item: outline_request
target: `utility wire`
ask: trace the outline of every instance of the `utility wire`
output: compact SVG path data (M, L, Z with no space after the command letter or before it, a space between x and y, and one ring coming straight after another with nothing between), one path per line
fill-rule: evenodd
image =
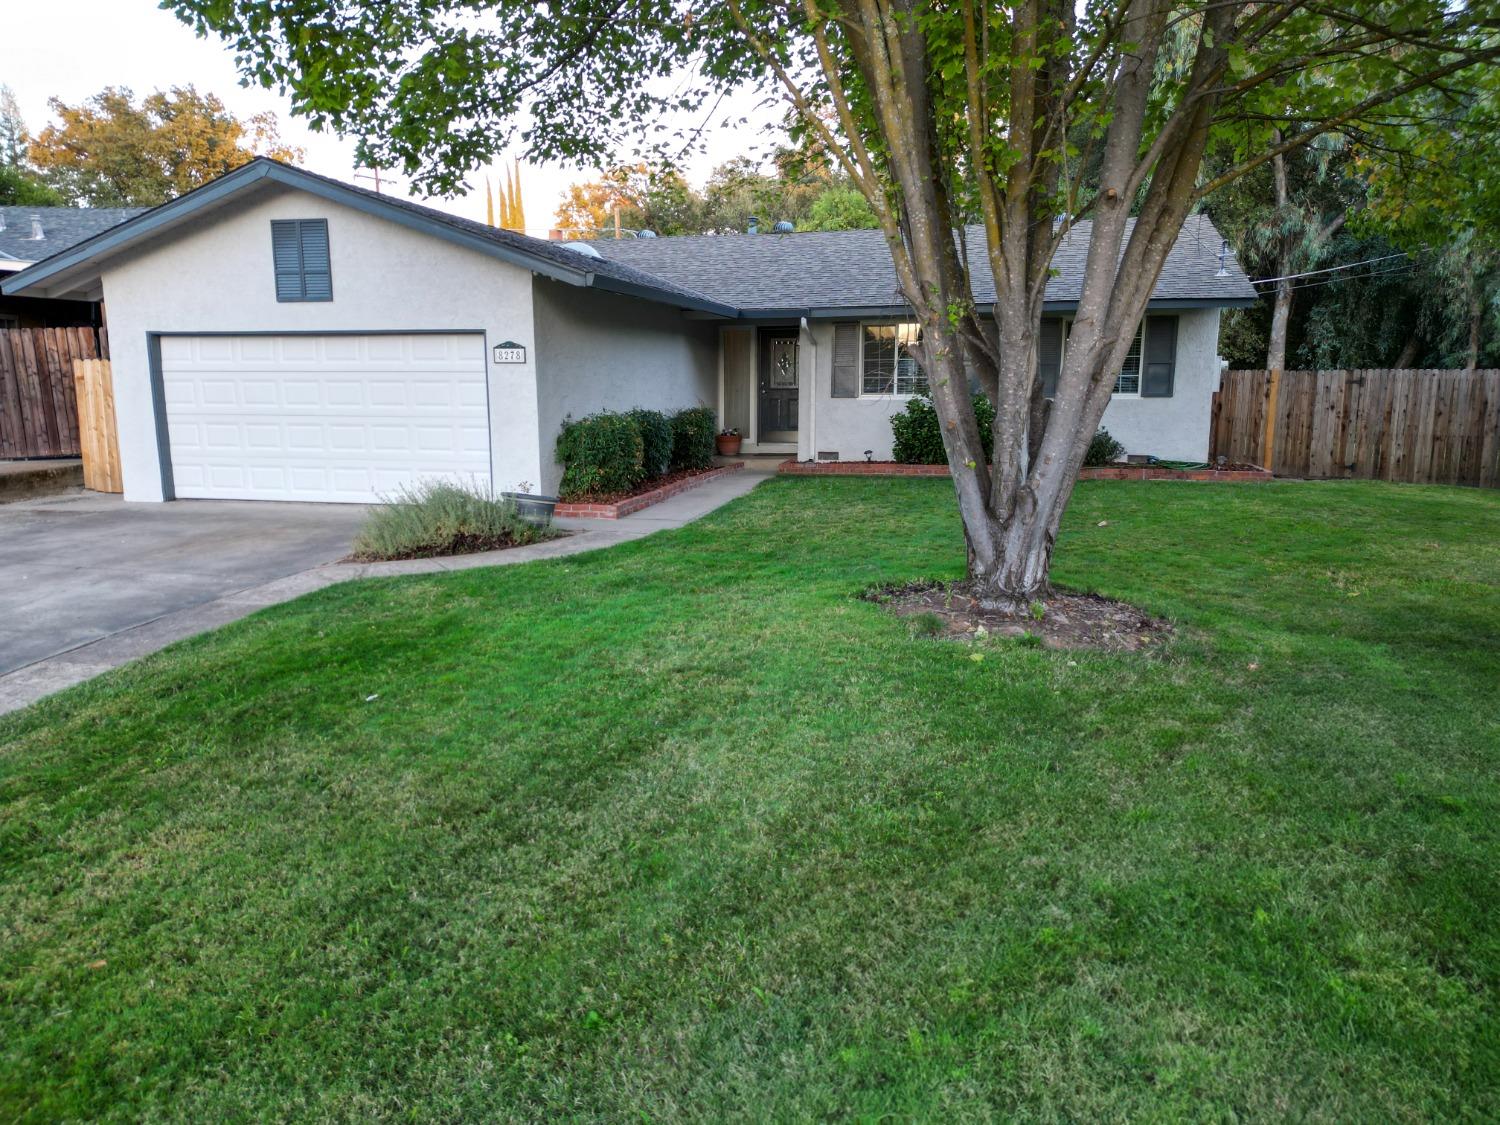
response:
M1339 277L1292 287L1294 291L1300 291L1307 288L1313 288L1353 280L1363 280L1383 276L1399 274L1407 274L1411 272L1412 266L1398 266L1364 274Z
M1351 263L1277 277L1264 278L1251 280L1253 284L1266 284L1288 280L1292 280L1350 269L1397 258L1410 258L1407 253L1397 253Z

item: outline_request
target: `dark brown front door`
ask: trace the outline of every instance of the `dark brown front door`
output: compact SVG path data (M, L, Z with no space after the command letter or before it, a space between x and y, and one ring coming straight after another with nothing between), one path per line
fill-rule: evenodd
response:
M759 442L793 442L797 441L799 380L798 361L798 330L793 328L783 329L761 329L759 337Z

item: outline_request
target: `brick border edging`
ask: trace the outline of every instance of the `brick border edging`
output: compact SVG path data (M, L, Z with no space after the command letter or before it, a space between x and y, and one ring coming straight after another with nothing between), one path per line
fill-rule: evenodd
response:
M1186 470L1154 466L1121 465L1080 469L1078 480L1176 480L1242 482L1272 480L1272 473L1266 469L1244 470L1206 469ZM778 465L778 474L815 476L820 475L897 477L948 477L951 473L946 465L915 465L890 462L819 462L805 463L790 459Z
M577 503L559 502L554 509L554 517L616 519L630 515L713 480L745 469L744 461L716 467L692 477L611 503Z

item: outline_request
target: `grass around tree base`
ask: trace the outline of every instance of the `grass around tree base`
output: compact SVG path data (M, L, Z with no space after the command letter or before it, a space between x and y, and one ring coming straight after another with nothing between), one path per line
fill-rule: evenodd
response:
M691 527L592 554L498 569L338 585L190 641L0 722L0 1118L459 1120L1151 1119L1480 1120L1500 1113L1500 494L1376 484L1081 484L1058 543L1055 579L1171 617L1178 636L1152 655L1055 652L996 638L975 646L913 635L905 622L853 595L873 584L960 576L961 535L946 480L777 479Z

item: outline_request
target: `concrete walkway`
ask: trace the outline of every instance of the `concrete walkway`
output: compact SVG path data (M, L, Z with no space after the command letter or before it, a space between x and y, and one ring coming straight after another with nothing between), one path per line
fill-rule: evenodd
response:
M37 700L188 637L219 627L264 608L339 582L363 578L435 573L515 564L602 549L668 529L680 528L753 489L758 483L774 475L779 458L745 458L745 470L720 478L621 520L558 520L556 526L569 532L568 536L521 548L444 558L377 563L329 563L234 591L186 609L171 612L78 645L0 675L0 713L17 710Z

